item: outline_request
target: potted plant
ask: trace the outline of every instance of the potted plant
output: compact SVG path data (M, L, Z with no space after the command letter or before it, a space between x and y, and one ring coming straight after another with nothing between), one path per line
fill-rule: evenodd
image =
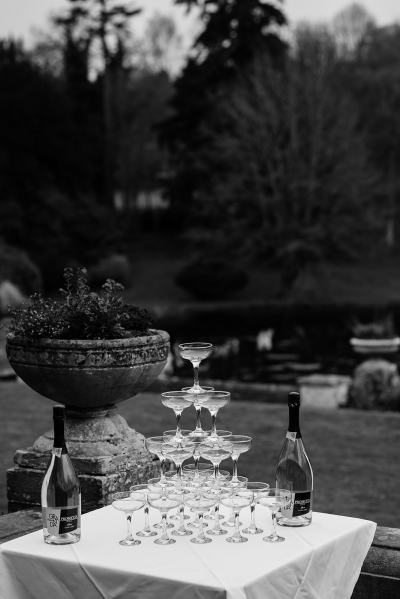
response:
M392 317L389 316L383 319L374 322L364 323L356 322L352 328L353 335L349 342L356 353L368 355L378 355L394 353L398 351L400 343L400 339L395 333Z
M153 329L148 311L124 303L121 294L123 286L108 279L97 294L88 287L86 269L65 269L65 286L60 298L46 299L39 295L32 296L30 303L11 310L11 325L7 340L7 353L10 363L19 377L41 395L66 405L66 441L78 472L92 476L109 476L102 484L99 497L85 497L85 486L82 484L83 506L89 509L105 502L110 492L146 478L151 471L152 461L145 449L143 436L130 428L116 409L116 404L136 395L150 385L162 371L167 359L169 348L169 336L167 332ZM51 451L52 433L47 433L38 438L31 449L17 451L15 461L19 467L34 469L45 468L45 455ZM9 500L19 503L12 495L9 488ZM12 479L18 476L18 471L10 475ZM109 477L118 472L117 478Z

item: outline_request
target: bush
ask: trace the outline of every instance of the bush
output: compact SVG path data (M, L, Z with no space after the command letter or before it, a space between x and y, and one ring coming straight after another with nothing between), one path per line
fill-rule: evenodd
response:
M356 368L351 386L349 392L349 406L352 407L367 410L373 409L388 410L400 410L400 378L397 369L397 365L382 359L368 359Z
M41 273L37 265L29 258L28 254L21 250L5 243L0 241L0 282L8 280L19 288L24 295L29 295L42 290L42 280Z
M46 299L38 294L32 297L30 303L10 310L10 315L12 319L9 330L16 335L30 339L46 338L57 339L116 339L147 335L152 324L148 312L141 308L131 305L124 304L121 295L124 287L109 278L103 285L100 293L92 292L87 283L87 274L86 269L82 268L75 271L67 267L64 272L66 289L61 290L62 298Z
M175 279L176 284L192 294L195 298L203 300L217 300L227 298L232 294L244 288L248 282L248 275L241 269L221 259L198 259L186 265L178 274Z
M120 283L125 286L129 285L131 277L131 265L128 258L122 254L112 254L100 261L88 270L88 278L91 285L96 288L100 287L106 279L112 279Z

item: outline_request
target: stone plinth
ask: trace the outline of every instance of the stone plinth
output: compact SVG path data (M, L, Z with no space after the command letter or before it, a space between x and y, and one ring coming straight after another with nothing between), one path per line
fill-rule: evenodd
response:
M159 475L160 467L159 460L154 458L145 448L143 435L130 428L124 418L119 414L114 406L102 409L80 410L66 409L66 439L68 450L81 483L82 499L82 511L86 512L103 506L109 503L111 494L116 491L128 490L131 485L146 482L150 477ZM7 471L7 490L10 512L25 508L40 508L40 493L43 476L49 462L53 443L53 432L49 431L37 439L31 448L17 450L14 457L15 467Z

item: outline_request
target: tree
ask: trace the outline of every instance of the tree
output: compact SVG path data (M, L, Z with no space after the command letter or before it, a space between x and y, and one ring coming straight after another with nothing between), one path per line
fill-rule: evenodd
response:
M158 73L163 72L171 74L176 72L177 65L181 51L182 39L177 29L175 21L169 16L156 12L151 16L146 25L143 37L139 42L139 52L141 56L141 67L145 70Z
M304 28L297 31L294 48L284 71L277 71L266 52L257 56L245 73L230 85L230 103L221 104L215 97L215 110L207 131L209 145L197 154L197 170L203 173L203 184L198 186L195 202L197 227L201 226L206 247L249 259L260 258L274 260L281 264L286 285L291 288L300 272L331 258L356 255L371 239L374 229L380 223L374 208L374 177L368 163L363 135L360 131L356 106L350 94L344 92L338 83L338 66L334 41L325 29Z
M166 123L162 132L162 138L167 144L171 152L171 165L172 177L168 187L168 191L177 216L181 218L190 211L193 198L203 182L204 172L198 170L196 157L199 151L207 147L209 142L206 124L213 111L214 102L229 102L228 88L232 81L244 72L258 52L265 51L273 58L276 64L282 61L285 51L285 45L277 33L277 29L285 24L285 17L277 7L259 0L176 0L177 4L185 4L190 8L197 5L204 23L204 29L195 41L191 55L181 75L175 82L175 93L171 103L175 114Z
M352 57L368 34L376 25L373 17L360 3L353 3L342 10L334 17L331 28L341 57Z

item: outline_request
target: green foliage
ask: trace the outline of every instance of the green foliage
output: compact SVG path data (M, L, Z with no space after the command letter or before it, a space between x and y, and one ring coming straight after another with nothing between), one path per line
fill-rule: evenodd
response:
M87 282L87 272L85 268L81 268L75 271L69 267L64 270L65 288L61 290L61 298L45 298L40 295L34 295L29 304L10 310L11 322L10 331L16 335L30 339L44 338L61 339L117 339L148 334L152 323L146 310L135 306L124 304L121 294L123 286L109 278L103 285L100 293L96 293L91 290Z
M130 283L131 277L132 267L127 256L120 254L111 254L101 260L88 270L88 278L92 286L98 287L107 279L112 279L126 286Z
M390 410L400 410L400 380L396 365L385 360L371 359L364 362L356 368L351 386L349 392L349 406L361 409L369 410L373 409Z
M235 265L223 260L216 258L202 258L193 261L185 266L178 274L175 280L178 285L199 299L206 300L215 300L228 298L234 293L244 288L248 282L248 277L245 272Z
M15 284L24 295L30 295L41 290L42 284L42 279L40 271L38 267L30 258L27 253L15 247L9 245L5 243L0 239L0 282L7 280Z

